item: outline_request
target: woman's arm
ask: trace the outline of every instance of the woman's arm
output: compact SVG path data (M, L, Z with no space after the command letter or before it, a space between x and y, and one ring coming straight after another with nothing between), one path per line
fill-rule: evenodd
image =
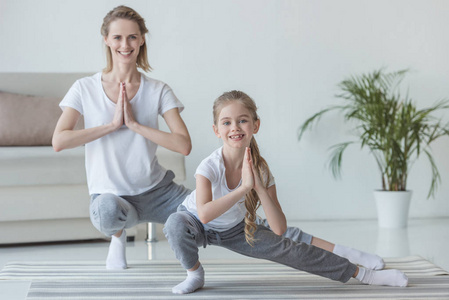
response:
M80 113L76 110L70 107L66 107L63 112L58 121L53 135L52 142L53 147L56 152L66 149L72 148L83 145L106 135L116 130L122 126L124 122L123 111L123 91L124 87L120 84L120 90L113 119L111 123L86 129L74 130L75 126L79 119Z
M125 122L128 128L141 135L147 139L165 148L182 154L186 156L190 153L192 147L189 133L186 126L179 113L179 108L174 108L166 112L163 116L170 130L170 133L139 124L132 116L133 121L130 121L131 117L130 116L131 108L129 102L125 107Z
M65 149L68 149L83 145L115 131L118 127L112 123L92 128L77 130L73 130L80 116L79 112L73 108L67 107L63 112L57 123L52 140L52 144L55 151L58 152Z
M124 122L129 129L143 136L147 139L165 148L182 154L186 156L190 153L192 147L191 144L191 140L186 126L179 113L179 108L174 108L169 110L164 113L163 116L170 130L170 133L139 124L135 119L132 111L132 107L126 94L126 88L124 87L123 95L124 103Z

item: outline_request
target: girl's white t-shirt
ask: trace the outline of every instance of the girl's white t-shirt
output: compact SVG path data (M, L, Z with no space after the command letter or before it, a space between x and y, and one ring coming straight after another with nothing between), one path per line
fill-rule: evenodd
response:
M226 171L222 154L223 147L222 146L201 162L196 171L195 178L198 174L207 178L211 183L213 200L219 199L241 186L241 182L233 189L228 188L225 173ZM206 230L211 229L219 232L227 230L235 226L243 220L247 211L245 205L245 197L243 197L227 211L218 217L204 225ZM196 190L189 195L185 199L182 204L190 212L199 219L196 202ZM269 187L275 184L274 178L270 172L270 177L268 187Z
M124 125L117 130L85 145L85 162L89 194L111 193L117 195L135 195L145 192L158 184L165 177L166 170L159 164L155 154L158 145L129 129ZM102 73L100 72L94 75L77 80L73 85L60 103L61 108L71 107L81 113L84 117L84 123L86 129L111 123L117 105L109 99L104 91L101 79ZM141 74L141 82L137 93L130 101L135 120L142 125L158 129L158 115L162 115L170 109L178 108L181 113L184 107L167 84L147 77Z

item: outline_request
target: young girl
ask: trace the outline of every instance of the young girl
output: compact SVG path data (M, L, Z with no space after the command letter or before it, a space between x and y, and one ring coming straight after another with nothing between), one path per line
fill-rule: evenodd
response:
M261 156L253 135L258 132L260 124L255 103L248 95L239 91L232 91L223 94L215 101L213 110L214 120L213 128L215 133L223 142L222 146L201 162L196 172L196 190L191 193L178 208L178 212L171 215L165 224L164 232L177 258L187 271L187 279L173 288L172 292L178 294L190 293L204 286L204 271L199 261L198 246L217 245L251 257L266 259L331 279L346 282L353 277L366 284L407 287L408 278L398 270L378 270L384 267L383 261L380 257L324 241L299 230L299 234L295 237L285 234L287 227L286 220L276 195L276 189L273 177L266 162ZM263 208L270 228L263 226L256 216L256 210L260 204ZM365 266L359 268L356 264Z
M123 269L127 267L125 251L126 247L126 229L143 222L153 222L164 223L191 191L173 182L174 174L160 166L155 154L158 145L188 156L191 149L191 140L187 129L180 115L184 107L167 84L147 77L140 73L138 68L148 72L151 68L148 62L145 35L148 31L143 18L134 10L125 6L117 6L105 16L101 30L106 50L107 66L102 72L76 81L60 104L63 112L57 124L53 137L53 146L56 151L85 145L87 178L89 191L91 197L90 210L91 221L98 230L108 236L112 236L106 263L107 269ZM158 115L162 115L171 132L163 132L158 129ZM73 130L81 114L84 115L85 130Z

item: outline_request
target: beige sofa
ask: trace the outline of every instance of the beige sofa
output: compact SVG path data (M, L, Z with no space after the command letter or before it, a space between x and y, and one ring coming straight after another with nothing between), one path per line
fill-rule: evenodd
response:
M84 162L84 147L66 150L56 153L50 145L52 131L61 111L57 105L76 79L89 75L82 73L0 73L0 244L25 243L106 238L93 227L89 218L89 197L87 189ZM157 154L160 163L166 168L174 171L177 183L185 181L184 156L159 147ZM128 231L128 237L137 235L137 227ZM157 233L153 226L152 237ZM139 229L146 230L144 225Z

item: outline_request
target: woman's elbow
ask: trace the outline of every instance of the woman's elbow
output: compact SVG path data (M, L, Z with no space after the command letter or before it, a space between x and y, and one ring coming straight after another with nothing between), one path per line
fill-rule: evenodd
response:
M59 151L63 150L62 145L60 145L60 143L54 136L52 139L52 146L55 152L61 152Z
M192 147L192 145L190 141L185 143L182 150L181 149L181 154L185 155L183 156L188 156L190 154Z
M52 146L55 152L59 152L67 148L67 146L63 138L60 134L56 133L55 133L52 138Z

